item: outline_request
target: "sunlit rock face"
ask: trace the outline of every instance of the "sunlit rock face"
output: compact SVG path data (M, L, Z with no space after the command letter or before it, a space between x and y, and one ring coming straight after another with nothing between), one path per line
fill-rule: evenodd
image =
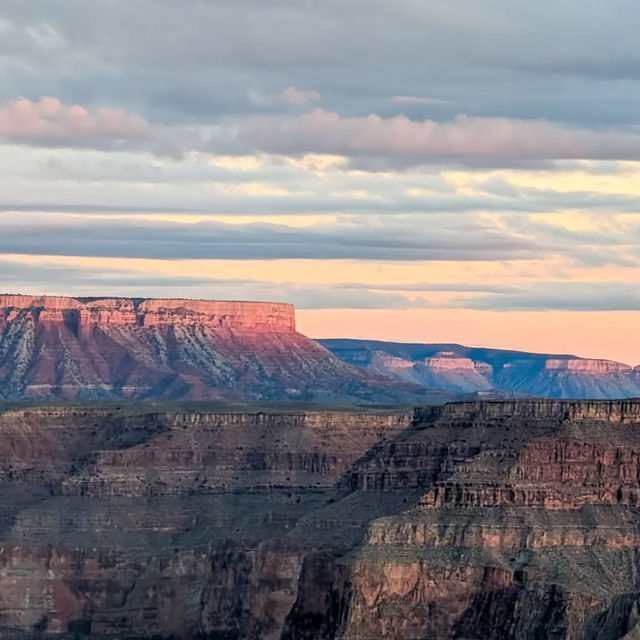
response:
M505 396L512 395L575 399L610 399L640 397L640 367L633 368L625 364L612 361L581 358L569 355L552 355L438 344L409 344L347 339L320 340L320 342L344 361L368 368L378 373L426 387L460 393L474 393L481 396L489 390Z
M166 299L96 299L0 295L0 399L6 400L155 398L201 400L308 400L396 402L419 397L411 387L344 363L317 343L295 331L295 309L289 304Z
M25 409L0 413L0 637L34 640L52 632L63 638L119 638L337 640L529 640L533 638L612 640L636 635L640 598L640 401L542 401L470 402L420 408L412 412L291 412L225 413L148 411L138 407Z

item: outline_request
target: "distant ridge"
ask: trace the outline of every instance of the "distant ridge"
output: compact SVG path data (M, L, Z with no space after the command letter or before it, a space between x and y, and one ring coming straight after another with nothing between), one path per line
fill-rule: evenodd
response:
M608 399L640 397L640 368L609 360L581 358L570 354L542 354L499 349L468 347L459 344L437 343L432 344L387 342L370 340L342 339L322 339L318 341L344 361L396 379L430 388L457 393L469 393L508 392L545 398Z

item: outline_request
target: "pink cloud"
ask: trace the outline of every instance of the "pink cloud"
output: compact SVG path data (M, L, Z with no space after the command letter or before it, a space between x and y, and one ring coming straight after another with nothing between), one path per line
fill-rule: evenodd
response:
M322 96L320 92L313 90L300 90L292 86L282 90L279 94L281 101L293 104L306 104L320 100Z
M141 116L118 109L106 108L87 109L79 105L64 105L58 98L44 97L37 102L22 98L7 103L0 107L0 137L7 141L48 146L80 146L85 147L123 144L149 139L151 127Z
M439 122L431 120L414 121L404 116L384 118L374 114L364 117L343 117L337 113L317 109L298 117L267 116L250 119L240 128L240 137L245 144L267 151L287 153L316 152L350 155L355 154L408 155L445 157L478 157L544 159L640 159L640 131L632 129L594 131L546 121L460 116L449 122Z

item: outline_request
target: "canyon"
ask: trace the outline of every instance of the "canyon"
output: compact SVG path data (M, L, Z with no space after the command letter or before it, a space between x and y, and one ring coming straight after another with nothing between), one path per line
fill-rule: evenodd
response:
M417 344L348 339L322 339L318 341L344 361L375 373L427 388L462 394L475 394L481 397L489 392L506 397L513 395L554 398L607 399L640 397L640 368L609 360L583 358L566 354L542 354L496 349L467 347L455 344Z
M267 400L394 403L427 401L446 394L427 394L421 386L403 382L345 363L316 342L295 331L295 308L290 304L272 303L168 299L100 298L0 295L0 400L10 401L146 399L228 401Z
M473 401L424 406L408 411L374 408L364 411L170 411L134 405L26 407L0 412L0 634L1 638L239 640L497 640L501 639L632 640L640 631L640 401L509 400Z

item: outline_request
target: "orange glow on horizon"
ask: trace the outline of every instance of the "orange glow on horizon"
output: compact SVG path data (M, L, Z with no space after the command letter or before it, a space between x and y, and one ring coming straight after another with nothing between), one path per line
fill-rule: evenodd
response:
M562 311L511 312L439 309L376 310L366 309L297 310L297 326L299 331L314 338L361 338L400 342L457 343L469 346L501 348L544 353L570 353L578 356L616 360L633 366L640 364L640 342L636 339L639 314L633 311L566 312Z

